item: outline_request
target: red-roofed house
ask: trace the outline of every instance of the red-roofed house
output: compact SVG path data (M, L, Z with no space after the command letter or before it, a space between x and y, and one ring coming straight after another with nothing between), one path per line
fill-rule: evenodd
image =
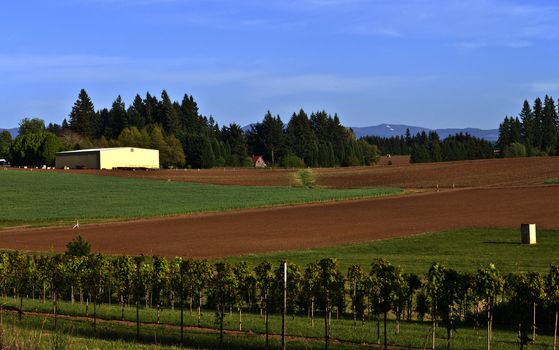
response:
M253 155L252 158L252 160L254 167L259 168L266 168L267 166L262 156L257 155Z

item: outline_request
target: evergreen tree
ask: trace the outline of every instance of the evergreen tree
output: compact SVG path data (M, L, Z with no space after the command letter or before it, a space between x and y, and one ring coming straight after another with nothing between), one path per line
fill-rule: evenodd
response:
M442 161L442 153L440 140L438 134L433 131L429 133L429 147L430 157L433 162L438 162Z
M97 116L94 109L94 106L90 98L84 89L81 90L69 116L69 128L89 138L93 138L96 137L98 122L96 118Z
M411 138L411 134L409 128L406 128L405 137L405 142L409 149L410 147L411 149L412 143Z
M422 163L431 162L431 159L428 147L424 144L415 143L412 147L412 150L410 160L411 163Z
M534 140L535 136L534 133L535 129L534 116L531 108L529 102L525 100L521 111L519 115L522 123L522 141L528 149L535 147Z
M180 129L178 114L166 91L164 89L161 94L160 111L160 121L163 127L164 131L168 134L176 135Z
M342 125L337 114L335 114L333 118L330 122L330 141L332 144L334 153L335 161L335 165L337 166L341 165L343 160L347 158L346 151L347 153L347 136L349 131ZM352 138L354 138L353 132L351 132Z
M512 142L518 143L522 142L522 125L519 119L520 118L512 118L511 116L510 121L510 126L509 135L510 143L514 143Z
M111 121L111 116L109 111L107 108L103 108L97 113L98 115L98 136L107 138L108 139L112 138L112 132L110 123Z
M541 150L542 148L542 142L543 132L542 128L543 112L543 107L541 99L539 97L535 99L533 107L533 117L534 139L534 144L533 144L536 149Z
M247 142L245 134L239 125L234 123L226 127L224 126L221 131L221 136L224 142L228 144L230 152L230 161L229 165L236 166L242 166L244 161L247 157ZM214 151L215 154L219 153Z
M264 147L265 145L267 156L269 153L269 158L271 161L272 166L275 166L276 161L276 157L281 157L283 148L285 144L285 140L284 125L279 115L274 118L269 110L265 116L262 123L263 141Z
M148 91L144 100L143 106L145 106L144 113L144 117L146 125L157 123L161 123L160 122L158 114L159 110L158 109L159 103L156 97L152 96Z
M181 125L183 132L193 134L200 134L204 132L205 124L198 114L198 107L195 101L192 96L185 94L180 105L179 113L180 117Z
M497 143L497 144L502 153L506 147L512 142L510 138L510 126L511 122L509 120L508 115L504 120L499 126L499 137Z
M113 103L111 109L109 113L109 126L111 133L109 136L111 138L117 138L123 130L129 126L127 113L125 105L120 95L119 95Z
M211 144L210 140L207 136L201 135L186 135L182 141L185 151L188 164L194 168L210 168L214 166L215 156Z
M305 112L301 109L297 114L293 114L291 119L288 124L287 129L287 140L289 144L290 150L292 152L303 160L307 166L315 166L316 164L318 152L318 143L315 135L312 129L310 120Z
M134 99L133 103L129 107L127 111L128 123L130 126L134 126L140 129L146 125L145 114L145 108L144 103L141 97L137 94Z
M542 138L541 149L549 155L553 155L557 147L557 111L555 107L555 102L553 98L546 95L544 99L544 103L541 126L542 132Z

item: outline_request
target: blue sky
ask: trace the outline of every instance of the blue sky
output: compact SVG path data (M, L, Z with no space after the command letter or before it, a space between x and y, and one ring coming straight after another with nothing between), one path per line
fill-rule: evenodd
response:
M235 122L243 125L260 120L268 109L287 120L292 112L302 108L308 111L322 109L339 114L344 125L365 126L387 122L435 127L469 127L496 128L505 115L517 115L523 99L548 94L559 97L559 3L552 1L474 0L236 0L84 0L22 1L3 2L0 18L0 127L15 127L23 117L38 117L50 122L61 122L68 114L80 88L87 89L97 108L108 107L119 93L128 104L136 93L143 95L148 91L157 95L165 88L173 99L180 99L184 93L193 94L203 114L212 115L221 124Z

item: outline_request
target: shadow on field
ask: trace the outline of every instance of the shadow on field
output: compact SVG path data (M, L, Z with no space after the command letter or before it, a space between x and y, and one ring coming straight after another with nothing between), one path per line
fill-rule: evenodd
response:
M506 245L510 245L514 246L521 245L521 243L517 242L512 242L494 241L486 241L481 243L485 244L489 244Z

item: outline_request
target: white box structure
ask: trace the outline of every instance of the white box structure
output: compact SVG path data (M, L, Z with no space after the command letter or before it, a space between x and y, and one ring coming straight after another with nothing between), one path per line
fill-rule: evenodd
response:
M521 224L521 240L522 244L535 244L537 243L536 236L536 224Z

